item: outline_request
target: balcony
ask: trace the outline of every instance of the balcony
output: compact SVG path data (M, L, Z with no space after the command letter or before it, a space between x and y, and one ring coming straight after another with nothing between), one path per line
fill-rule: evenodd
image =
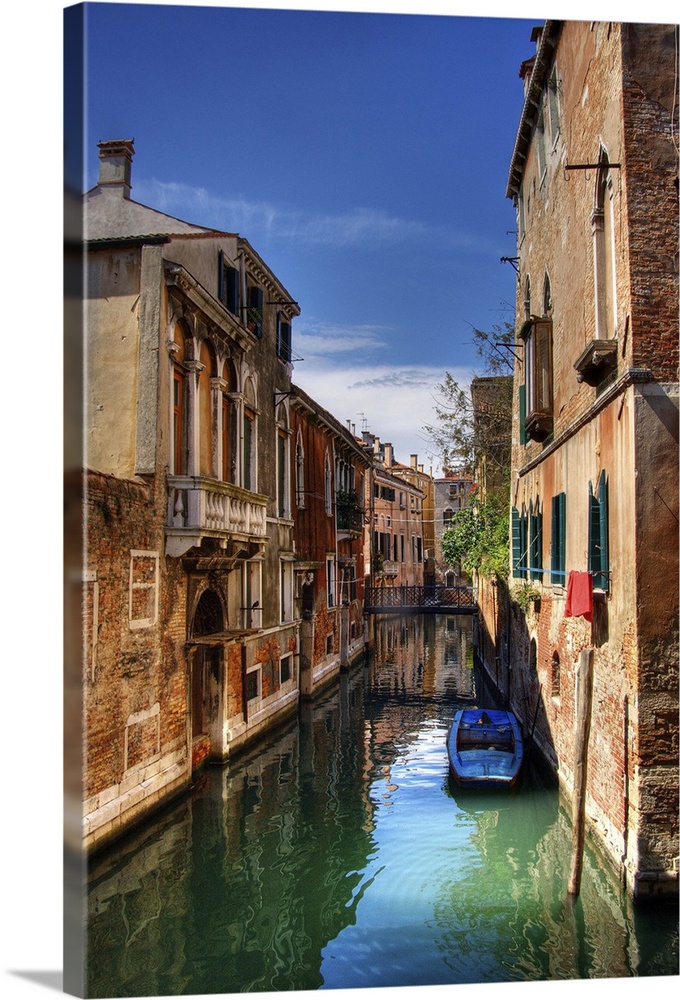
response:
M169 476L168 481L168 511L166 529L166 556L179 558L194 547L198 548L205 538L214 538L226 555L235 558L249 558L261 551L266 541L266 520L267 498L228 483L206 477L190 476Z
M385 577L390 578L396 578L399 574L399 563L394 561L385 560L383 566L383 573Z
M361 535L364 525L364 512L358 501L357 495L353 492L338 491L336 495L336 520L338 536L338 540L355 536Z

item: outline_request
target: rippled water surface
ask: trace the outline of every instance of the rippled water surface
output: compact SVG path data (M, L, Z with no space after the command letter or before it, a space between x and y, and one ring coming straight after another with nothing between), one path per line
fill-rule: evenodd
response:
M143 835L139 833L92 862L88 900L89 996L107 997L446 984L578 978L678 975L678 912L662 908L634 912L606 866L587 850L580 897L572 904L566 892L570 863L570 820L558 802L558 793L529 768L521 787L512 793L461 792L449 787L445 739L455 709L484 700L472 672L472 624L469 618L411 617L380 622L374 655L314 703L303 705L298 720L228 765L206 769L191 794L164 812Z

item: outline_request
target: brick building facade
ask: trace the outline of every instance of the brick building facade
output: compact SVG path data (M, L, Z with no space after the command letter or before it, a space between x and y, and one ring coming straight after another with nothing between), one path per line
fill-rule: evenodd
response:
M586 819L635 898L676 896L678 869L678 385L678 157L672 134L677 112L676 64L677 29L672 26L548 21L534 32L537 54L522 65L525 99L506 188L518 211L517 341L514 386L511 491L512 525L511 605L494 621L488 607L482 624L484 664L513 708L530 726L535 717L534 738L568 794L573 791L580 655L592 649L594 669L591 733L587 749Z
M364 570L365 495L371 460L367 451L354 435L296 385L291 400L291 422L293 453L295 562L292 567L295 574L295 617L300 620L300 689L303 696L308 697L337 677L341 668L347 666L364 651L365 640L363 616Z

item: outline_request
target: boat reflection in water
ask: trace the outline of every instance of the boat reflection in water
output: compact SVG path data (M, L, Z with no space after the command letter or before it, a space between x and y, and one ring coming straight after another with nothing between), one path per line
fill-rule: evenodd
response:
M92 860L88 901L88 990L93 997L227 993L677 974L677 915L666 911L633 913L617 882L591 851L586 851L580 897L571 904L566 893L570 861L570 822L555 790L527 767L520 786L499 793L454 788L449 781L446 736L456 710L474 706L479 688L472 667L472 620L423 616L378 622L374 656L348 673L322 698L302 706L299 719L227 765L207 768L191 794L162 813L153 825Z

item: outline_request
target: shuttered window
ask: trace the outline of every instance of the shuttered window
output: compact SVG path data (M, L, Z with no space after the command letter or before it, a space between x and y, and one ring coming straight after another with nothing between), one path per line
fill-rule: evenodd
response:
M277 316L277 355L283 362L290 362L292 359L292 328L290 323L283 320L280 313Z
M218 255L218 296L223 305L233 314L239 316L239 287L240 277L239 270L227 263L221 250Z
M263 328L263 292L261 288L253 285L248 285L247 324L249 331L259 338L262 338Z
M588 544L588 570L593 576L593 588L608 592L609 586L609 555L608 532L608 485L605 472L603 469L599 478L596 493L589 482L589 521Z
M526 579L527 575L526 567L527 563L527 515L523 508L522 514L513 506L511 513L512 555L512 575L517 578Z
M552 498L551 521L551 584L566 584L565 562L566 540L566 493L561 493Z
M538 501L535 508L530 503L529 522L529 531L530 579L535 580L542 581L543 576L542 567L543 536L542 523L542 514Z

